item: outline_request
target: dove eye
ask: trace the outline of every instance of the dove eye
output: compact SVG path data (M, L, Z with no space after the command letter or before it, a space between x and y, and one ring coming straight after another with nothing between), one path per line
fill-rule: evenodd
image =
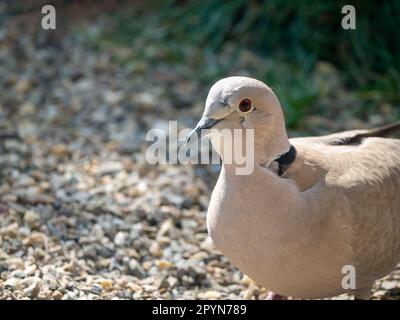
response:
M244 113L248 113L252 108L252 101L249 99L242 99L239 104L239 108L240 112Z

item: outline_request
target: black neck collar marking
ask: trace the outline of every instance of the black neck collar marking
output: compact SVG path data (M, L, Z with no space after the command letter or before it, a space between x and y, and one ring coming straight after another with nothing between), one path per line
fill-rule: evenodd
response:
M292 144L289 150L289 151L282 155L278 158L275 160L278 164L279 168L278 169L278 175L281 176L294 161L295 161L297 152L294 146Z

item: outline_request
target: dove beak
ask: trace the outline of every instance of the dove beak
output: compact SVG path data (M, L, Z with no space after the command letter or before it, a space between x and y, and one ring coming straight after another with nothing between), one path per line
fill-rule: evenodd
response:
M202 117L200 121L198 123L193 131L189 134L187 138L186 143L188 146L201 139L201 137L206 136L209 132L212 127L224 119L216 119L204 117Z

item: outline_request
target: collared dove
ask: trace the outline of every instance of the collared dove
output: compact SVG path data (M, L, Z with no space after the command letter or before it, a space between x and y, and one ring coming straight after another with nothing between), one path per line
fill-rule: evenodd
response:
M373 282L391 272L400 260L400 140L382 137L400 129L400 123L377 129L348 131L325 136L288 139L282 110L279 101L271 89L260 81L245 77L228 77L214 84L208 95L203 116L195 130L188 136L188 143L206 131L223 162L220 175L212 194L207 214L207 225L209 233L216 247L236 266L259 284L279 294L301 298L323 298L349 293L360 299L368 299ZM225 150L219 142L221 129L254 129L254 168L249 175L236 175L235 163L225 163Z

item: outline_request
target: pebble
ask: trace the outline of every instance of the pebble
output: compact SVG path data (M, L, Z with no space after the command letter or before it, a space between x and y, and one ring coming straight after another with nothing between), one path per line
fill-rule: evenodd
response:
M131 259L128 264L128 268L130 273L131 274L139 278L143 278L145 277L145 273L143 269L140 265L138 261L134 259Z
M97 224L93 226L91 233L95 240L97 241L101 241L104 237L104 232L101 226Z
M151 260L147 260L149 261L144 261L142 264L143 271L144 269L147 273L150 270L153 265L153 261Z
M254 281L251 278L246 275L243 275L242 279L240 281L243 285L248 286L252 285L253 283L254 285Z
M387 295L387 291L383 290L379 290L375 292L374 293L373 295L377 297L381 297Z
M174 265L170 262L165 260L156 260L156 264L157 268L161 270L165 270L170 268Z
M168 289L170 286L170 282L166 279L163 277L159 279L156 284L157 289Z
M24 239L23 242L24 245L32 246L39 245L47 243L47 238L45 234L38 232L33 232L33 233Z
M115 235L114 239L114 243L118 246L124 246L127 240L128 236L125 232L119 232Z
M40 219L40 218L39 214L38 214L32 210L28 210L25 214L24 216L24 220L28 225L32 226L36 224Z
M22 285L26 288L23 290L25 294L32 298L38 297L37 296L41 287L41 279L37 277L29 277L22 280Z
M57 290L53 292L51 296L53 298L51 299L57 300L61 300L63 298L63 294L59 291Z
M21 188L22 187L26 187L33 186L35 184L35 180L31 177L27 175L22 175L20 176L19 176L17 181L15 185L15 187Z
M392 290L396 288L400 287L400 285L398 281L388 281L386 280L382 282L381 287L382 288L386 290Z
M191 256L190 256L189 260L196 261L201 261L207 259L209 256L209 254L203 251L200 251L196 253Z
M68 155L69 151L68 146L64 144L55 144L52 148L51 150L54 155L59 157L63 157L67 155Z
M47 287L50 290L57 290L55 289L59 288L59 284L57 280L54 277L45 275L43 279L43 286Z
M18 223L14 222L16 223L12 223L4 227L0 228L0 235L8 236L11 237L15 237L17 234L19 226Z
M202 295L204 299L219 299L221 297L221 293L217 291L207 291L202 294Z
M24 261L20 258L14 258L14 257L6 260L6 262L8 266L8 270L21 269L21 270L24 269Z
M22 287L22 280L18 278L9 278L11 279L7 279L4 283L4 287L12 290L20 290Z
M161 238L165 235L170 232L170 231L173 227L173 220L171 219L167 219L167 220L163 222L158 232L157 233L157 238Z
M31 232L31 228L29 227L22 226L24 227L20 227L18 231L18 234L24 237L28 237L29 236Z
M176 277L170 276L167 278L168 284L169 282L169 287L171 288L175 287L178 283L178 279Z
M149 249L149 252L155 257L161 257L162 255L162 250L161 252L160 247L159 245L155 240L151 245Z
M89 290L90 292L94 294L99 295L102 293L103 289L103 287L101 285L97 284L93 284Z
M101 279L100 278L99 283L103 289L108 290L112 288L113 286L113 281L109 279Z
M243 299L248 300L254 298L257 294L258 296L258 289L256 285L253 284L249 286L248 289L243 292Z
M4 143L4 145L5 149L9 152L15 152L21 154L25 154L28 152L28 148L26 144L20 143L19 141L13 140L6 140Z

